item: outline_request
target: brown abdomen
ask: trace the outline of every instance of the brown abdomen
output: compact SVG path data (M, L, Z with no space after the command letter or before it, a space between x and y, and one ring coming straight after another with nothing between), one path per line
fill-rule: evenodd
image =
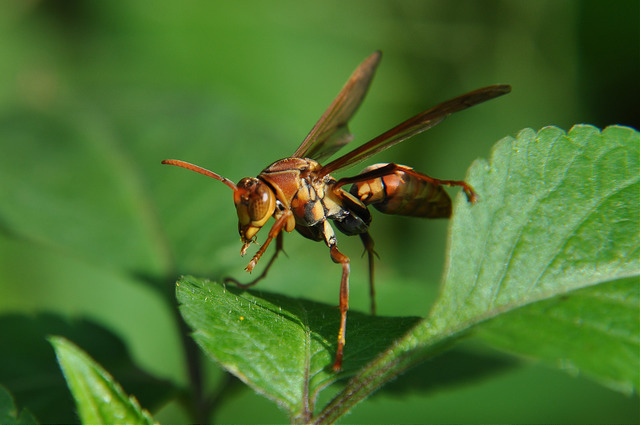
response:
M349 192L357 197L366 205L372 205L382 213L427 218L448 218L451 214L451 199L441 186L402 171L398 170L384 176L353 184ZM376 164L364 169L363 173L385 166L387 164Z

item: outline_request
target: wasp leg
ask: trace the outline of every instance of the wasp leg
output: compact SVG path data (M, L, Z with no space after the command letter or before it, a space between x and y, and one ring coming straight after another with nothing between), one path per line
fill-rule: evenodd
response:
M267 265L261 274L255 279L247 283L242 283L235 279L230 277L225 278L224 280L225 284L230 282L242 289L245 289L255 285L261 280L265 278L271 266L274 262L280 252L284 252L283 247L283 233L278 233L276 240L276 251L267 264Z
M330 255L333 262L341 264L342 268L342 272L339 297L340 321L340 325L338 335L338 343L335 360L333 365L333 369L336 373L342 369L343 352L344 346L346 342L346 325L347 313L349 306L349 287L350 259L339 251L337 247L337 240L334 232L329 222L325 220L323 224L323 231L326 243L330 250Z
M333 261L342 265L342 274L340 288L340 303L339 307L340 311L340 325L338 335L338 343L335 360L333 366L333 370L336 372L340 371L342 367L343 351L346 340L346 323L348 307L349 291L349 287L350 261L348 257L340 252L335 244L330 249L330 254Z
M225 278L224 282L231 282L244 289L254 285L264 278L279 252L283 250L282 231L292 214L291 210L286 210L276 221L269 231L268 237L245 269L250 273L266 250L273 238L277 236L276 251L261 275L249 283L243 284L232 278Z
M375 253L374 246L374 242L369 233L367 232L359 234L364 246L366 252L368 256L369 270L370 295L371 305L371 314L376 316L375 288L374 283L374 258L377 254Z
M348 184L361 182L381 177L392 174L397 171L401 171L411 175L419 179L427 181L435 185L460 186L465 193L469 202L474 203L477 201L477 195L471 186L464 181L452 180L443 180L434 178L422 173L417 172L413 168L393 163L389 163L384 166L368 171L352 177L343 178L337 181L334 187L338 188L344 185Z
M455 186L460 186L465 193L468 201L473 204L477 202L477 195L474 190L470 185L463 181L455 180L443 180L434 178L424 174L420 173L409 167L401 165L395 164L389 164L395 166L397 171L398 170L402 171L406 173L430 182L436 185Z
M334 187L336 189L348 184L356 183L365 181L385 176L394 173L398 168L396 167L403 167L394 163L390 163L381 167L368 171L364 172L352 177L347 177L339 179L335 184Z
M259 260L266 250L270 243L274 237L278 236L283 229L289 219L292 215L291 210L286 210L276 221L270 230L267 238L264 243L257 252L244 270L251 272Z

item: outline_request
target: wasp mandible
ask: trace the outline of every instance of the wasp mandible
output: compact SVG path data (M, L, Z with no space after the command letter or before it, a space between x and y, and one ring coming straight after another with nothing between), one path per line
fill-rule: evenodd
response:
M265 276L279 253L283 248L283 231L291 232L295 229L304 237L317 241L324 241L328 247L331 259L342 267L339 296L340 323L334 371L341 370L345 343L349 290L350 259L338 249L336 236L330 221L345 235L359 235L368 256L371 305L372 314L375 314L374 271L374 243L368 231L372 216L367 208L370 204L383 213L428 218L448 218L451 214L451 201L443 186L460 186L472 204L477 200L473 188L463 181L435 179L406 166L392 163L372 165L356 176L336 180L331 173L360 162L386 149L434 126L453 113L510 92L509 85L494 85L479 89L446 101L411 118L346 154L324 165L319 164L353 139L347 124L365 97L381 57L379 50L369 56L358 66L340 92L292 156L276 161L267 167L256 177L244 177L237 184L204 168L179 160L163 160L163 164L175 165L206 175L222 182L231 188L239 222L238 227L242 243L242 256L271 216L275 219L266 239L246 267L247 272L252 271L272 240L276 238L276 250L261 275L249 283L242 283L230 278L226 278L243 289L254 285Z

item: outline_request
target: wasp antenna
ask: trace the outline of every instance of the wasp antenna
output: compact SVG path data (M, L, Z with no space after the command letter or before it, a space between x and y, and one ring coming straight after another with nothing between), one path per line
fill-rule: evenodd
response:
M210 177L220 181L230 187L234 192L237 191L237 186L232 181L204 168L184 161L171 159L161 161L162 164L178 166Z

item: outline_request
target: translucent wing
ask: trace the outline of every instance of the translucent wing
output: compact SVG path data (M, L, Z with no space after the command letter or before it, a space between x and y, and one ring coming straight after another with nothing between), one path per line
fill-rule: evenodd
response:
M365 96L372 80L377 66L381 58L381 52L377 51L367 58L358 66L340 92L292 156L297 157L306 157L320 161L332 155L353 139L348 127L348 122L355 113Z
M363 145L327 164L319 170L318 176L329 174L339 169L353 165L370 157L388 148L428 129L438 124L451 114L510 92L512 88L508 85L495 85L482 88L465 94L444 102L407 120Z

